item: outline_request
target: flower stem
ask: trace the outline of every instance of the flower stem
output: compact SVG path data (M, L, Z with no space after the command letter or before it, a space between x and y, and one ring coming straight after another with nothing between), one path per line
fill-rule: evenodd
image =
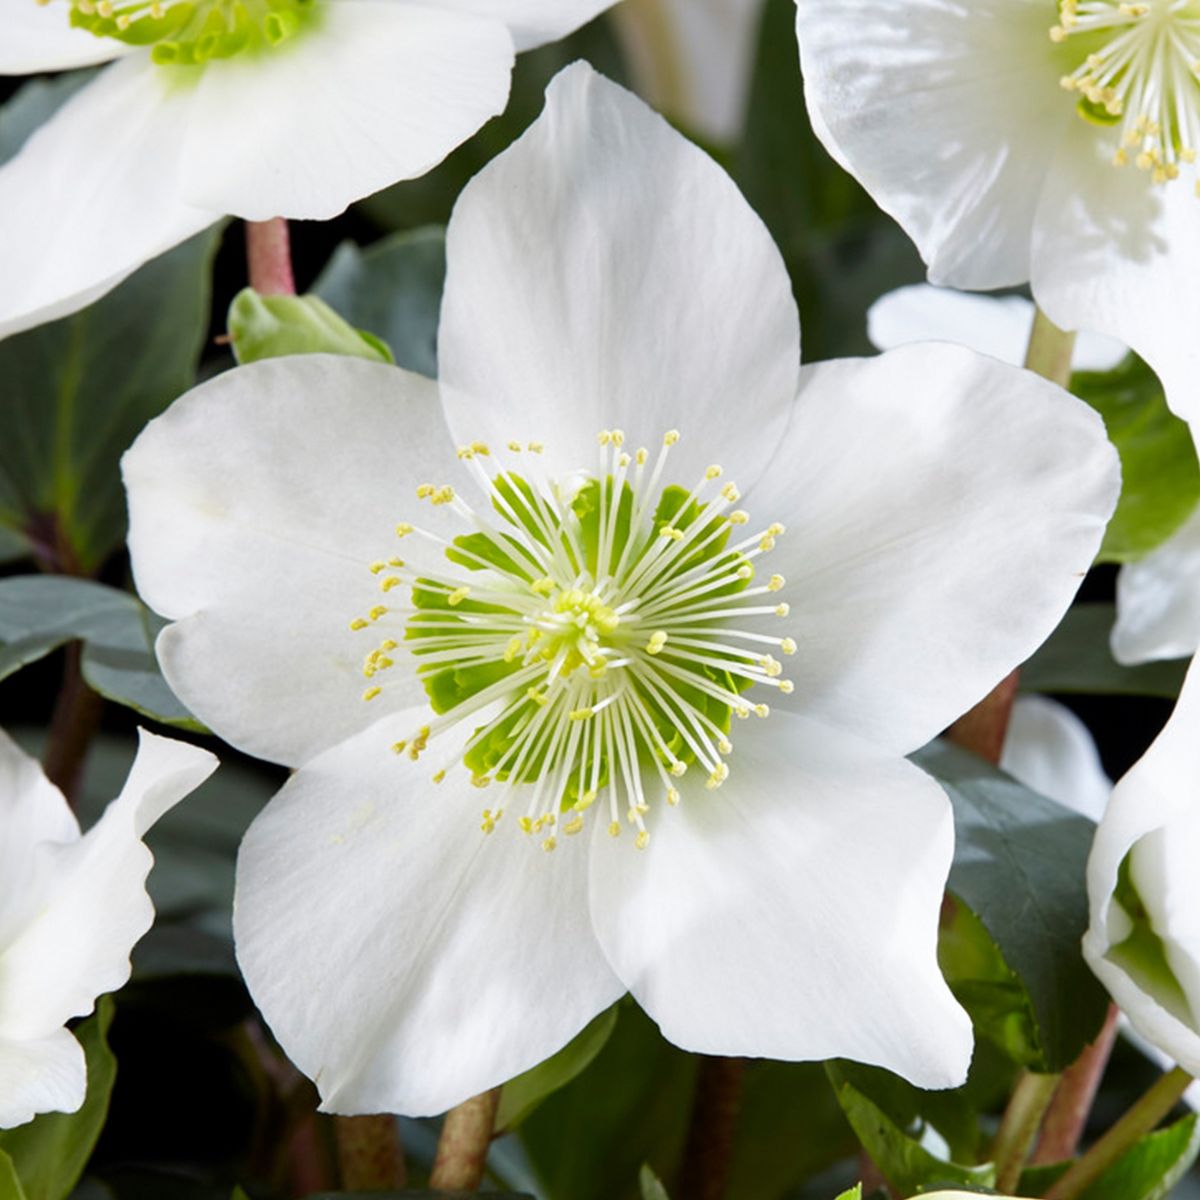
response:
M1018 673L1014 670L974 707L952 724L948 732L950 739L994 765L999 763L1018 686Z
M1193 1076L1177 1067L1161 1077L1045 1194L1045 1200L1073 1200L1082 1193L1141 1138L1153 1130L1181 1098L1185 1090L1193 1081Z
M82 777L83 766L93 738L98 730L103 713L103 699L82 679L82 642L73 642L65 648L63 681L56 700L44 756L44 769L47 777L63 794L71 805L75 806Z
M687 1142L677 1192L688 1200L721 1200L726 1191L731 1167L734 1136L741 1100L745 1065L743 1059L701 1056Z
M1023 1072L1014 1089L993 1143L992 1157L997 1173L996 1189L1005 1193L1014 1192L1044 1115L1060 1082L1060 1075Z
M262 295L294 295L296 290L291 260L289 228L286 219L278 217L266 221L246 223L246 237L249 285Z
M1119 1011L1115 1005L1110 1005L1106 1021L1096 1039L1086 1047L1079 1057L1063 1074L1062 1082L1051 1103L1044 1120L1042 1134L1032 1160L1036 1165L1064 1161L1075 1154L1116 1038Z
M429 1186L435 1189L476 1191L483 1178L487 1154L491 1142L501 1089L496 1088L465 1101L447 1113L439 1140Z
M1038 307L1031 331L1024 364L1026 368L1063 387L1067 386L1070 380L1072 359L1076 337L1076 333L1060 330Z
M343 1189L349 1191L385 1190L403 1188L407 1180L407 1170L396 1119L390 1114L336 1117L334 1124L338 1161Z

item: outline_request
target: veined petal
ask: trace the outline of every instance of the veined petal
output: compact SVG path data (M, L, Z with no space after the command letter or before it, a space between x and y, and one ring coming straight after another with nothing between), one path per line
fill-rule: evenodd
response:
M34 850L37 861L31 886L36 896L23 926L11 932L0 952L0 1041L48 1039L70 1018L90 1013L97 996L118 988L129 978L129 951L152 924L154 910L143 886L154 858L140 839L159 817L207 778L218 765L215 756L191 745L140 731L138 755L122 792L88 834L71 842L46 842Z
M428 719L427 709L418 708L389 717L303 766L250 828L239 854L235 926L239 962L256 1002L287 1054L318 1085L325 1112L434 1115L545 1060L623 992L592 936L587 911L586 843L570 842L548 855L519 831L516 812L506 814L492 835L481 833L479 812L495 795L471 788L464 771L455 768L441 786L431 782L434 765L393 755L388 745ZM447 765L460 753L471 729L462 728L444 757ZM444 742L427 753L441 759Z
M1055 13L1041 0L910 0L899 8L893 0L798 0L797 27L807 100L815 129L832 152L917 244L934 282L967 288L994 288L1028 280L1033 222L1044 174L1069 123L1078 119L1063 98L1047 32Z
M448 232L448 273L438 340L441 379L470 397L450 407L450 426L463 437L543 442L550 475L593 463L598 430L621 428L632 445L656 446L674 426L685 432L672 461L683 480L695 477L717 458L744 488L763 469L764 447L774 445L786 424L795 393L799 356L798 319L786 271L768 232L723 171L635 97L578 63L561 72L548 88L545 112L521 139L474 178L457 204Z
M241 56L209 63L198 84L184 137L180 188L189 203L257 221L273 217L330 219L355 201L397 181L423 175L506 105L514 53L511 36L502 24L430 6L374 0L343 0L328 6L320 28L267 56Z
M1190 265L1200 259L1200 222L1197 218L1197 198L1190 186L1150 187L1145 172L1113 168L1110 151L1088 138L1074 138L1065 144L1045 187L1037 215L1033 247L1032 294L1052 320L1064 328L1088 328L1123 339L1157 372L1173 412L1195 424L1200 417L1196 380L1200 373L1200 345L1194 333L1200 325L1200 283Z
M463 11L501 22L508 27L518 50L524 50L563 38L613 5L614 0L435 0L438 8Z
M1175 534L1140 560L1122 566L1117 578L1117 618L1111 636L1112 653L1118 662L1129 665L1161 659L1189 657L1200 647L1200 512L1198 508Z
M157 653L169 683L189 708L228 741L258 756L295 765L425 693L418 683L389 689L369 711L362 701L363 636L350 630L351 621L386 600L368 566L402 552L406 560L440 551L396 539L396 524L416 510L416 489L432 471L434 483L471 487L458 465L433 382L400 369L343 357L313 355L269 360L225 373L185 396L146 428L122 461L130 511L130 551L138 589L151 607L178 622L160 634ZM436 532L461 532L437 508L422 507L422 526Z
M939 974L936 958L938 916L954 843L950 803L935 782L905 760L882 753L849 735L790 714L778 714L741 730L728 781L715 793L685 780L681 805L660 815L646 851L636 855L598 826L592 850L591 919L613 967L670 1040L687 1049L712 1054L815 1060L840 1056L886 1067L924 1088L952 1087L964 1080L973 1048L970 1022Z
M1200 743L1194 734L1200 715L1200 668L1194 659L1172 717L1152 746L1116 787L1094 843L1087 870L1091 918L1083 943L1084 956L1138 1032L1191 1073L1200 1073L1200 877L1194 868L1200 843L1200 807L1196 800L1200 775ZM1132 898L1119 878L1128 859L1127 881L1137 893Z
M1119 491L1118 459L1094 410L1039 377L958 347L930 344L902 347L874 359L836 361L805 368L794 420L763 482L745 497L751 515L786 525L770 562L788 581L779 596L791 604L796 689L780 702L905 754L922 745L978 700L1038 647L1059 621L1093 559Z
M115 39L98 37L70 25L68 4L60 2L39 3L34 0L0 0L0 26L3 30L3 38L0 42L0 75L18 75L61 70L103 63L131 52L133 48Z
M1064 705L1039 695L1020 695L1014 703L1000 763L1001 768L1033 790L1098 822L1102 817L1112 789L1112 783L1104 772L1095 742L1084 723Z
M868 336L877 349L886 350L914 342L933 340L946 341L962 345L1018 366L1023 364L1036 310L1032 302L1020 296L981 296L926 284L902 287L879 297L867 312ZM1115 339L1084 331L1077 338L1073 360L1075 370L1107 371L1116 367L1128 353L1128 347Z
M86 1061L82 1047L66 1029L57 1029L42 1038L10 1040L0 1036L0 1129L9 1129L26 1123L41 1112L75 1112L81 1107L86 1094Z
M168 89L146 55L118 61L74 96L30 138L16 157L0 169L0 280L0 338L75 311L103 295L142 264L212 223L221 214L184 205L178 195L176 176L181 130L191 93Z

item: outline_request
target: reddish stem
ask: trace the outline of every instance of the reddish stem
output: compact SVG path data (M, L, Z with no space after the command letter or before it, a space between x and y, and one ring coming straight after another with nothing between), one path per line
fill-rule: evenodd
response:
M407 1171L396 1118L390 1115L368 1115L364 1116L337 1116L334 1121L338 1160L343 1190L351 1191L390 1190L402 1188L407 1181Z
M285 218L277 217L266 221L246 223L246 237L249 285L262 295L294 295L296 291L291 259L289 227Z
M994 765L999 764L1018 685L1018 672L1014 670L974 707L951 725L948 731L949 738Z
M722 1200L726 1192L731 1169L734 1137L741 1102L745 1064L743 1059L702 1056L697 1077L690 1126L677 1193L688 1200Z
M492 1139L501 1090L496 1088L465 1101L446 1114L429 1183L432 1188L467 1192L476 1191L483 1179L488 1151Z

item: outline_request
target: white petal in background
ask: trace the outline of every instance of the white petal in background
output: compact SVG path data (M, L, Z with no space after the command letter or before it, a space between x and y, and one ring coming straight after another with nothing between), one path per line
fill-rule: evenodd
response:
M911 764L836 730L778 711L767 720L737 727L729 780L716 793L685 775L679 807L659 810L648 848L637 855L623 838L612 839L599 821L593 835L591 909L597 933L614 968L670 1040L688 1050L809 1061L840 1055L889 1068L922 1087L946 1088L963 1082L973 1049L970 1022L945 985L936 962L936 928L954 842L950 804L938 785Z
M632 71L636 89L653 107L703 137L717 143L732 144L742 132L750 92L757 37L765 0L624 0L611 11Z
M510 30L518 50L524 50L562 38L591 20L613 4L615 0L437 0L439 8L473 13L505 24Z
M744 489L765 466L765 449L776 445L792 409L799 367L799 325L787 272L767 230L723 170L635 97L579 62L560 73L548 88L545 113L517 143L478 174L458 200L447 234L448 272L438 337L441 379L473 399L450 406L449 421L460 441L543 441L547 471L558 474L593 465L600 429L622 428L632 443L657 449L665 432L676 426L685 436L672 453L667 480L691 486L712 462L721 463Z
M1092 409L1039 377L957 346L926 343L902 347L873 359L835 361L806 367L793 421L764 479L743 501L757 524L778 520L788 527L762 565L785 576L790 616L774 623L797 639L800 670L795 693L777 702L902 753L910 752L932 738L1035 650L1059 622L1095 555L1119 490L1119 463L1098 416Z
M390 745L429 720L427 707L388 718L302 767L250 828L239 855L235 923L238 957L252 995L289 1056L318 1085L325 1112L434 1114L532 1067L552 1054L624 992L591 933L587 902L587 840L563 838L557 852L548 855L516 825L521 811L508 812L490 836L480 830L480 814L501 789L476 790L458 759L475 723L469 722L432 743L419 764L391 753ZM438 767L452 767L442 785L430 781Z
M144 887L153 859L141 839L158 818L208 777L218 764L213 755L190 745L140 731L138 754L123 790L96 825L82 837L61 796L40 778L40 772L6 736L0 734L0 778L21 790L4 804L14 821L6 826L6 850L27 859L15 890L3 876L0 905L0 1127L22 1123L41 1111L75 1111L84 1100L83 1052L62 1027L68 1019L91 1013L97 996L118 989L128 978L130 949L152 924L153 909ZM35 804L47 806L54 816L36 820L21 817Z
M1200 1072L1200 874L1194 869L1200 849L1200 743L1195 734L1200 715L1200 660L1194 660L1171 720L1142 759L1119 781L1097 833L1087 871L1091 918L1083 946L1086 959L1136 1029L1160 1051L1192 1073ZM1122 953L1121 945L1136 930L1130 916L1114 897L1120 866L1130 856L1130 875L1145 909L1151 932L1160 940L1165 961L1160 971L1150 971Z
M115 39L97 37L84 30L72 27L69 22L71 7L67 0L52 0L48 3L39 3L34 0L0 0L0 29L4 30L0 43L0 75L18 75L61 70L103 63L131 52L132 48Z

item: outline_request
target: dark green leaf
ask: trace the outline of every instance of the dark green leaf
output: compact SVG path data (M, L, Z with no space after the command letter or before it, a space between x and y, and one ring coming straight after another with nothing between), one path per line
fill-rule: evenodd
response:
M975 756L947 742L936 741L912 758L943 785L955 808L956 848L947 888L977 916L1028 995L1037 1026L1033 1060L1025 1065L1044 1072L1062 1071L1100 1030L1109 1000L1082 958L1080 942L1088 921L1085 868L1094 832L1093 822L1033 792Z
M26 83L14 97L0 109L0 164L5 163L21 149L30 134L49 119L69 98L94 78L96 72L92 70L75 70L47 79L36 79Z
M1080 1196L1079 1200L1163 1200L1192 1165L1200 1151L1200 1116L1192 1113L1169 1127L1142 1138Z
M111 998L105 997L99 1001L95 1015L76 1029L75 1034L84 1049L87 1065L87 1094L82 1108L74 1114L48 1113L25 1125L0 1133L0 1149L15 1165L28 1200L65 1200L79 1179L103 1128L116 1075L116 1061L105 1040L114 1013Z
M27 1200L16 1173L12 1160L4 1151L0 1149L0 1200Z
M404 1191L386 1191L321 1193L309 1195L308 1200L440 1200L511 1200L534 1200L527 1193L497 1192L476 1192L466 1193L458 1191L451 1192L436 1190L406 1190Z
M840 1103L864 1148L894 1188L904 1195L968 1185L991 1187L996 1182L994 1169L989 1163L982 1166L966 1166L939 1159L893 1122L887 1114L845 1079L839 1067L830 1064L828 1070Z
M660 1179L648 1164L643 1164L639 1173L639 1184L642 1200L670 1200L669 1194Z
M146 265L106 297L79 313L3 340L0 349L0 524L22 537L31 548L89 572L125 539L125 499L118 468L119 458L143 426L192 384L208 322L211 262L220 232L215 227Z
M862 1200L862 1185L860 1183L840 1194L837 1200Z
M546 1097L566 1085L588 1066L600 1052L615 1028L617 1020L617 1007L613 1006L595 1018L569 1043L549 1059L505 1084L502 1092L496 1119L496 1130L510 1131L518 1126Z
M392 235L364 249L351 242L341 243L312 289L355 326L373 332L389 346L398 365L433 378L437 376L436 337L445 272L445 230L440 227L429 227Z
M391 353L375 336L358 331L323 300L316 295L262 295L248 287L237 294L229 308L227 324L235 357L240 364L289 355L327 353L358 357L385 363L394 362Z
M1151 695L1174 699L1178 695L1187 665L1186 660L1147 663L1136 667L1123 667L1113 659L1109 646L1109 636L1116 616L1113 604L1087 603L1072 607L1054 633L1021 669L1021 686L1026 691L1041 692Z
M203 729L176 698L160 675L152 645L163 623L130 594L92 581L63 576L16 576L0 580L0 679L67 642L81 638L85 644L82 662L83 677L98 693L164 723L195 730Z
M1072 390L1098 411L1121 458L1122 488L1119 504L1106 532L1097 560L1103 562L1126 562L1138 560L1177 531L1200 501L1200 474L1195 445L1186 423L1169 411L1161 384L1148 366L1132 354L1116 370L1104 373L1079 373L1072 379Z

